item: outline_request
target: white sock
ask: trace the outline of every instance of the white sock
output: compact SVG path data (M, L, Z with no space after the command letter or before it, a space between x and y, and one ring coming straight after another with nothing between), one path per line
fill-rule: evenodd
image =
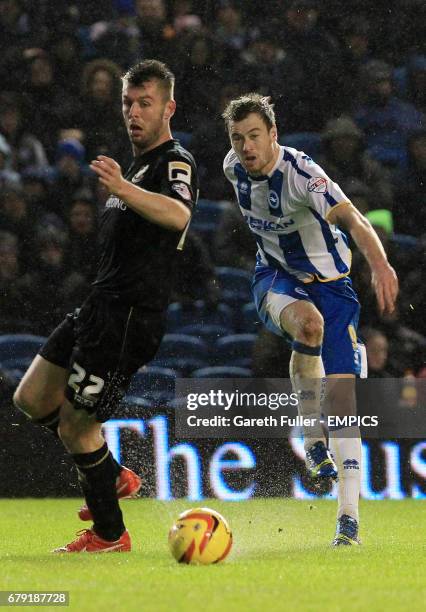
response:
M359 427L355 426L343 428L334 431L330 431L330 449L338 468L338 504L337 517L347 514L359 521L359 501L361 477L361 440Z
M315 420L315 425L303 427L304 437L304 448L306 450L319 441L325 442L325 436L320 422L322 409L322 401L324 393L325 376L323 364L321 356L315 356L303 353L293 350L290 362L290 376L293 388L298 396L298 409L299 415L307 419Z

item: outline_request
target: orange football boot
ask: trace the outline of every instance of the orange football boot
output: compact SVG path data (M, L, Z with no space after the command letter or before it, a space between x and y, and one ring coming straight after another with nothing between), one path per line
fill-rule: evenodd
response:
M131 540L128 531L125 531L117 541L108 541L98 536L92 529L80 530L76 535L78 536L75 540L68 544L53 550L54 553L79 553L83 552L94 553L119 552L131 552Z

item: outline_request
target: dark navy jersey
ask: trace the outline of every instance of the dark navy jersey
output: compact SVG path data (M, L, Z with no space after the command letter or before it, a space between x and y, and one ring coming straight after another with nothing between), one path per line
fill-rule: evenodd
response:
M131 209L118 197L111 195L107 201L101 216L99 232L100 257L97 276L93 286L100 292L115 295L123 302L156 311L165 309L167 306L177 260L179 256L178 246L184 232L167 229L149 221ZM125 176L127 180L149 191L169 196L182 202L191 210L195 206L198 188L197 170L194 159L191 154L182 147L177 140L170 140L135 158Z

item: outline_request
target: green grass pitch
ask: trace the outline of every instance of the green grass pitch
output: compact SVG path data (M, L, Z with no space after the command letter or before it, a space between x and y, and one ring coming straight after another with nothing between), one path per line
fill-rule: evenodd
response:
M424 610L426 605L426 522L424 502L414 500L361 502L363 546L332 549L330 545L335 525L335 503L323 500L311 503L297 500L263 499L232 503L210 500L197 505L209 506L223 513L230 523L234 534L234 545L230 557L222 564L204 567L178 565L170 555L167 546L167 532L174 519L182 511L198 504L186 501L162 502L151 500L125 500L122 505L134 548L131 554L81 555L52 555L48 551L73 539L74 533L84 526L75 515L80 500L12 500L2 499L0 503L0 590L69 590L71 608L82 612L103 610L122 611L226 611L343 611Z

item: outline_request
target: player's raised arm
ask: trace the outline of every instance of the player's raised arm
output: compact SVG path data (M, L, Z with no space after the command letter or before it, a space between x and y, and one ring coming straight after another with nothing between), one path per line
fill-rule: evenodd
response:
M117 196L133 210L151 222L171 230L183 230L188 222L191 214L190 209L182 202L166 195L146 190L124 179L120 165L113 159L99 154L96 160L92 161L90 167L99 177L100 182L108 189L110 193Z
M394 311L396 299L399 291L398 283L398 279L395 271L389 263L383 246L376 232L369 222L350 202L346 205L338 206L335 210L331 210L327 217L328 221L333 224L337 224L348 230L356 244L369 263L372 273L372 283L377 299L379 307L381 313L386 312L391 313Z

